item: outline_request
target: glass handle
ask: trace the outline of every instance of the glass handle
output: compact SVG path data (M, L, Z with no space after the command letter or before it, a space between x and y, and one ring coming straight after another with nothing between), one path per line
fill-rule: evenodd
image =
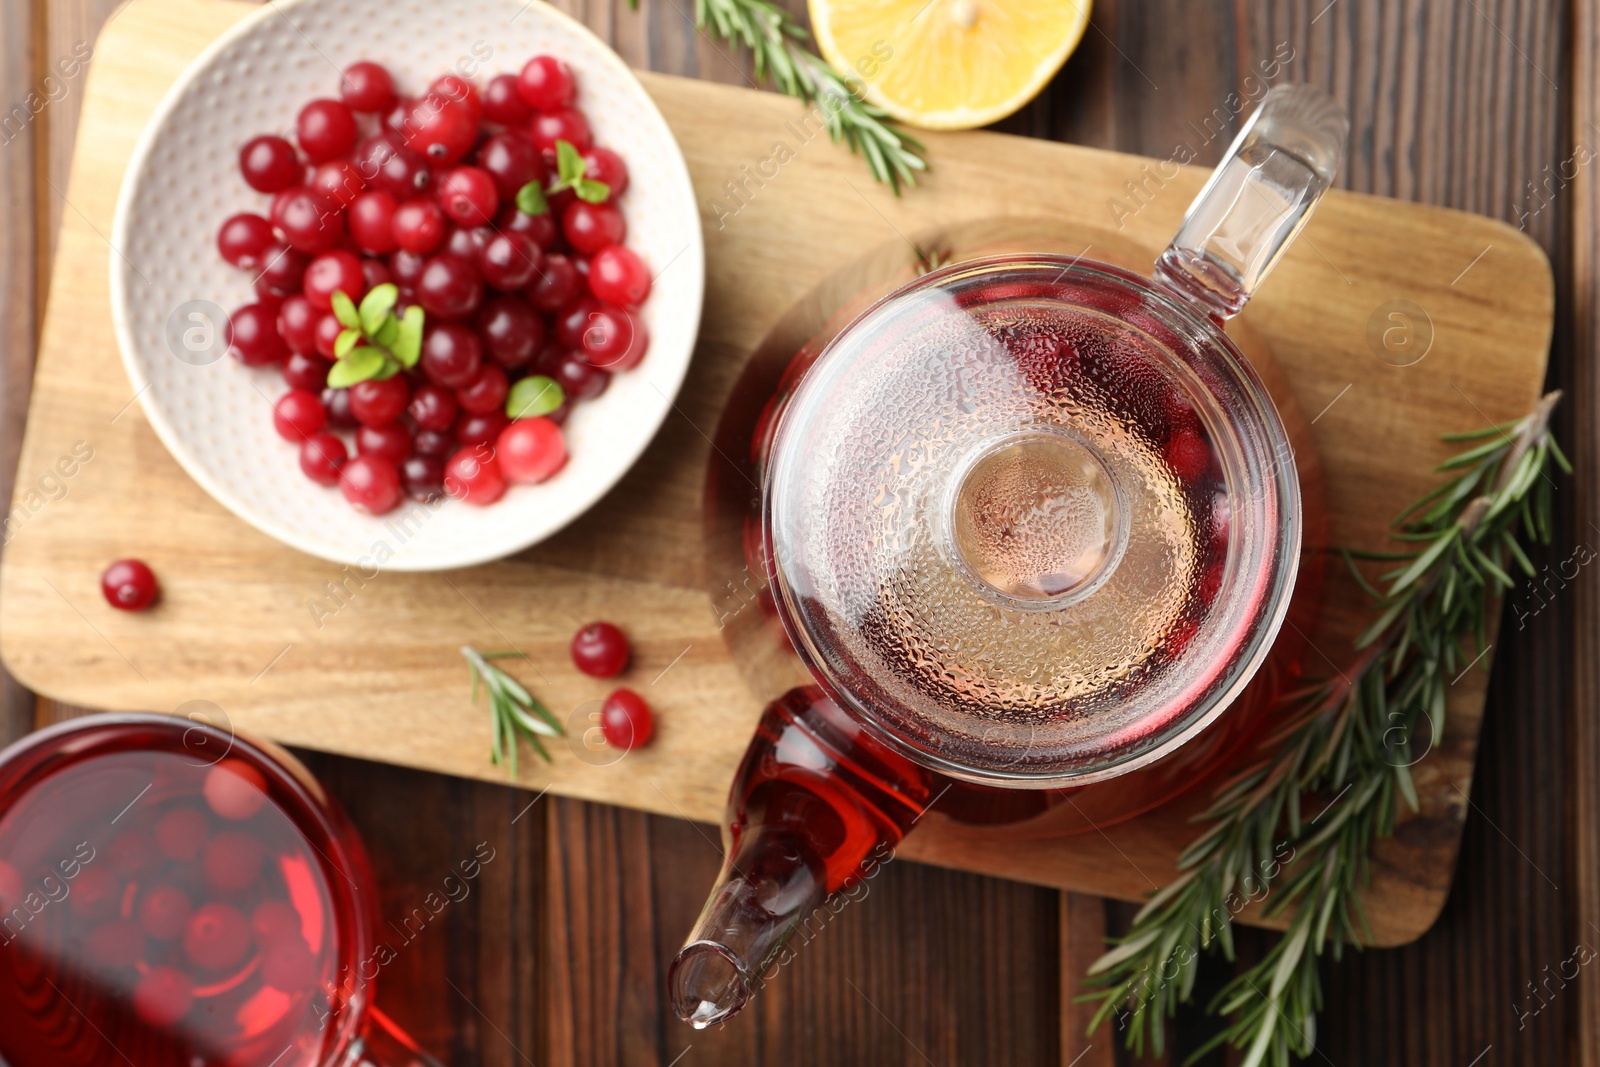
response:
M1276 87L1270 90L1187 211L1176 237L1157 260L1155 281L1222 322L1238 314L1308 220L1315 205L1330 186L1342 160L1349 124L1343 110L1323 91L1304 84Z

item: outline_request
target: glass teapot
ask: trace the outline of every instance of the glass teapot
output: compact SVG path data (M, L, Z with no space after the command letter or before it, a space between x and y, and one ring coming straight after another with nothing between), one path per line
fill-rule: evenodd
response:
M1196 783L1248 738L1267 702L1249 698L1251 680L1273 668L1274 640L1291 608L1307 517L1293 434L1253 366L1221 327L1237 314L1301 228L1337 171L1348 127L1343 113L1320 90L1296 85L1270 91L1191 206L1151 279L1086 258L1031 251L952 262L898 287L830 335L801 337L778 372L741 381L729 408L758 414L724 420L719 453L743 456L731 491L761 611L752 625L783 635L767 658L796 682L766 709L729 795L723 870L668 977L674 1011L699 1028L738 1012L786 950L786 939L829 897L865 879L928 809L979 824L1027 819L1071 799L1068 829L1125 819ZM709 511L731 494L712 473Z

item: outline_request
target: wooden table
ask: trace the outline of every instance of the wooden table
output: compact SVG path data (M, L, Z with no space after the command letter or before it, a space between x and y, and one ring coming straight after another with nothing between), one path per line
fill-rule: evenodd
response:
M351 811L376 859L388 914L408 914L455 862L485 840L497 850L474 895L446 912L385 970L382 1000L447 1062L510 1064L1108 1064L1124 1060L1109 1029L1085 1039L1078 982L1106 932L1126 927L1131 907L907 863L892 864L732 1027L697 1035L666 1015L660 993L665 966L699 907L720 856L714 829L692 823L513 790L309 753L304 758ZM1082 48L1043 96L1002 128L1165 158L1208 121L1237 125L1226 102L1266 57L1290 54L1285 76L1327 86L1353 115L1352 153L1340 180L1348 188L1458 207L1523 224L1555 260L1561 306L1551 378L1572 392L1561 423L1584 474L1600 459L1594 359L1600 303L1600 178L1591 163L1600 144L1599 15L1582 1L1272 0L1244 16L1184 0L1100 1ZM1435 929L1408 948L1364 953L1324 972L1328 995L1317 1059L1332 1064L1600 1064L1600 978L1588 967L1563 987L1558 970L1578 946L1600 947L1600 656L1584 641L1600 631L1600 579L1590 567L1533 612L1531 594L1516 594L1502 635L1454 895ZM52 237L60 220L79 84L69 80L28 124L0 132L0 465L5 478L14 466ZM638 66L738 84L749 77L743 57L693 31L686 1L646 0L642 12L598 1L564 4ZM20 103L112 13L106 0L0 0L0 112ZM1555 567L1600 537L1600 506L1591 473L1562 492L1563 538L1537 562ZM38 700L8 681L0 695L0 741L77 710ZM1177 1064L1212 1026L1197 1007L1179 1018L1169 1059ZM1226 981L1232 966L1219 959L1204 969L1197 1004ZM1269 934L1241 932L1242 957L1264 952ZM1228 138L1216 137L1199 161L1211 163Z

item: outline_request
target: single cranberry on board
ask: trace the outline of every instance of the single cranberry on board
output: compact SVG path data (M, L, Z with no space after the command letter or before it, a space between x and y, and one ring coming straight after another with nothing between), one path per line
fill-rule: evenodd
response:
M609 745L622 750L631 750L649 743L653 733L653 715L649 705L635 692L626 688L619 688L611 693L604 701L600 712L602 733Z
M623 671L629 662L631 650L627 637L619 628L610 622L596 621L581 627L573 637L570 650L573 663L580 671L593 677L606 678L614 677Z
M117 561L106 568L101 577L101 588L106 600L112 607L127 611L141 611L149 607L155 600L160 590L154 573L144 561L129 558Z

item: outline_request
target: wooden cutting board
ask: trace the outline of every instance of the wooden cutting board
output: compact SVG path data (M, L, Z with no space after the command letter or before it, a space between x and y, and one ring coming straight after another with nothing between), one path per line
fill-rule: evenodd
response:
M626 625L636 658L625 679L657 708L657 741L613 765L596 766L558 744L553 766L523 760L521 785L714 823L759 709L718 633L725 605L704 590L700 488L720 407L749 352L798 297L870 248L937 225L1001 215L1053 217L1064 230L1118 231L1118 246L1161 247L1205 174L1124 155L981 132L926 137L933 173L901 200L873 184L861 164L802 121L803 107L775 95L641 74L681 141L703 206L709 278L700 345L675 411L636 468L591 513L548 542L503 563L436 575L357 573L284 548L233 517L180 471L146 422L118 361L108 303L109 234L119 185L139 133L169 84L207 43L251 8L219 0L135 0L107 26L94 50L0 580L0 654L23 684L65 702L125 710L219 706L237 727L291 744L495 781L486 712L471 705L459 645L522 649L532 660L512 667L549 706L578 723L610 686L577 674L565 653L575 627L602 616ZM1531 408L1543 380L1554 305L1549 263L1531 239L1495 221L1446 210L1334 191L1240 324L1274 350L1326 464L1334 543L1378 548L1389 517L1432 483L1429 469L1447 453L1435 435L1511 419ZM967 830L930 817L901 850L916 859L1101 895L1138 899L1172 875L1192 801L1083 837ZM1445 742L1414 770L1423 810L1378 847L1368 915L1379 944L1404 943L1429 927L1446 898L1468 799L1489 657L1452 686ZM97 575L110 560L131 554L148 560L163 580L163 602L147 615L117 614L100 600ZM1314 646L1340 660L1363 608L1350 584L1336 583ZM1409 314L1426 355L1410 367L1375 340L1403 323L1390 312Z

